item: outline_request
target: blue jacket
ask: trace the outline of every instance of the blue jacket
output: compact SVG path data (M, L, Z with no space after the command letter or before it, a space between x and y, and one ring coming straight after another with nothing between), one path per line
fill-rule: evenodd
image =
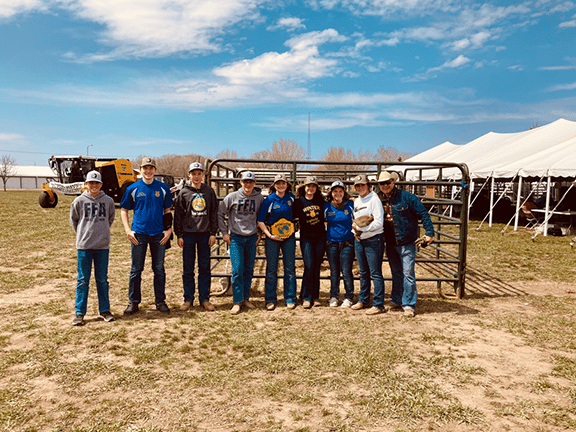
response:
M396 244L401 246L415 242L418 237L418 220L421 220L427 236L434 237L434 228L428 212L417 196L409 192L394 187L393 191L390 198L390 203L395 234ZM379 197L383 198L383 192L378 192Z

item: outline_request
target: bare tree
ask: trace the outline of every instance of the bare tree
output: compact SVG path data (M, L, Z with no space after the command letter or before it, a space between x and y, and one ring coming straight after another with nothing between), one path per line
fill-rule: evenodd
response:
M172 154L158 157L152 156L156 159L157 173L160 174L168 174L178 178L187 178L189 166L192 162L199 162L204 164L206 158L197 154L179 155ZM133 168L139 169L140 164L144 156L141 155L131 160Z
M271 149L265 150L252 154L250 158L252 159L265 160L276 160L305 161L306 153L303 148L298 145L294 140L291 141L280 139L280 141L274 142ZM266 164L267 167L275 169L282 169L286 170L291 168L291 164L275 163Z
M3 188L5 192L8 179L15 176L18 170L17 171L16 161L8 155L3 155L0 161L0 178L3 182Z
M238 159L238 157L237 152L232 150L227 149L218 153L215 157L215 159ZM227 167L232 168L237 168L241 166L241 164L233 162L223 162L222 164Z
M412 153L401 152L396 149L397 148L380 146L377 151L374 157L374 161L400 162L409 158L412 157Z

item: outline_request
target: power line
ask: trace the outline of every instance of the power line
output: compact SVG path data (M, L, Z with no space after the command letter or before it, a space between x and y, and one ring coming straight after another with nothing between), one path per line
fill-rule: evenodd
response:
M0 151L4 152L17 153L33 154L48 155L52 153L44 152L33 152L29 151L11 150L13 149L8 150L4 149L0 149Z

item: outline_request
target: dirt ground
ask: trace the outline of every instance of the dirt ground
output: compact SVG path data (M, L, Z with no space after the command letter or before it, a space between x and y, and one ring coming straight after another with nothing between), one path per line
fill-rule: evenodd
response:
M511 311L530 321L542 312L534 304L534 297L548 296L573 298L576 294L576 284L529 282L518 284L496 284L483 290L471 280L468 300L442 301L431 286L421 288L419 313L415 319L406 321L400 314L392 312L372 318L375 326L401 328L402 334L420 355L450 358L470 364L481 373L474 383L452 378L435 378L438 385L460 403L480 412L482 420L475 424L454 422L399 425L382 418L357 430L452 430L456 431L489 430L558 431L567 429L564 425L541 421L548 415L542 407L553 402L554 406L574 406L565 393L553 390L574 386L572 381L553 375L554 365L547 347L530 343L500 326L493 327L489 324L509 316ZM249 401L247 424L230 423L224 415L214 415L215 406L224 395L199 396L197 391L156 394L153 390L130 395L147 407L145 418L135 419L127 430L187 430L209 431L252 430L251 423L261 425L267 421L283 426L269 430L345 430L346 419L355 408L350 402L337 403L328 393L321 402L310 406L308 412L316 413L305 418L295 417L294 411L303 408L301 404L290 402L275 404L266 399ZM367 320L364 315L358 312L327 307L326 286L324 281L323 296L324 306L307 310L298 307L293 313L282 307L271 313L263 311L251 312L256 331L270 324L270 315L287 317L303 327L321 325L339 317L355 320ZM75 396L54 383L54 377L39 375L30 380L31 392L28 396L36 405L33 411L57 419L68 414L54 407L73 402ZM174 308L170 317L161 316L149 305L137 319L146 324L130 326L130 340L146 339L152 333L161 332L167 320L173 321L188 314L177 310L181 290L177 283L169 283L168 294L170 306ZM1 310L26 308L63 300L61 286L59 281L0 296ZM36 325L64 332L69 331L72 313L63 317L48 314L33 318ZM103 376L92 380L87 388L101 402L122 404L124 397L110 391L102 393L97 390L107 379ZM213 297L217 311L212 314L196 311L204 321L213 322L227 316L231 303L230 296ZM10 350L27 351L36 339L21 333L3 334ZM187 406L197 413L207 413L195 416L193 423L174 422L174 418L183 415L176 407ZM338 411L343 421L341 428L327 425L322 415L323 410ZM113 310L122 321L123 295L115 295ZM88 354L79 347L70 349L71 361L77 361ZM129 366L133 362L107 354L107 360L121 366ZM86 328L110 325L88 315ZM66 310L73 311L73 296L71 290L64 300ZM437 343L423 342L423 335L441 335ZM534 383L542 382L544 376L546 386L540 391L535 390ZM166 388L172 387L169 376L159 387ZM256 296L255 303L263 309L263 298ZM0 378L0 387L7 388L10 383ZM52 430L53 422L47 422L50 427L33 430ZM409 365L400 366L398 372L405 372ZM90 303L95 305L96 299L92 292ZM261 280L255 290L261 293ZM169 278L174 281L177 275L175 271ZM185 373L193 375L196 371L188 369ZM65 427L58 430L78 430ZM183 425L178 429L174 423ZM365 391L359 388L358 395Z

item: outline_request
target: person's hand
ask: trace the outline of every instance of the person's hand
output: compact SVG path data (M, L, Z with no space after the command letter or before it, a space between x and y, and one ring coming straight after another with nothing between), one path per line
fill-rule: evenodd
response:
M275 241L283 241L284 239L280 237L275 235L271 235L269 238Z
M232 243L231 242L231 238L230 234L227 234L223 235L223 241L228 244Z
M183 238L178 238L177 243L180 248L183 248L184 243Z
M127 237L130 242L135 245L139 245L139 243L136 238L135 236L135 232L133 231L131 231L127 233Z
M424 237L425 237L427 244L428 245L430 245L434 240L434 238L430 236L425 235Z
M161 245L165 245L168 241L169 240L172 233L172 229L170 227L170 229L163 231L164 237L161 239L160 244Z
M257 247L260 242L262 238L262 234L260 232L257 234L258 236L256 243L256 245Z
M213 245L216 243L216 239L215 235L211 235L209 238L209 247L215 246Z

